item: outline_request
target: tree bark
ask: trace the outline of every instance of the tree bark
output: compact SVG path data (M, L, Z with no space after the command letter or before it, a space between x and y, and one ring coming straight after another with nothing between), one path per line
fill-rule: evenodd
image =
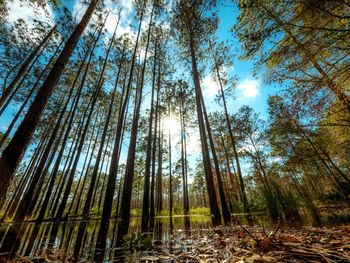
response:
M145 54L143 64L141 71L140 82L138 86L136 91L135 102L134 115L132 124L130 140L125 173L124 180L124 184L122 197L121 208L121 212L120 212L122 220L118 226L118 235L117 237L120 245L121 238L128 230L130 218L131 198L135 164L136 144L137 140L138 128L140 113L142 98L144 82L144 77L146 68L147 56L149 45L150 40L153 17L154 5L153 5L148 29L146 45ZM144 11L142 10L142 16ZM143 5L143 9L145 8ZM140 22L142 21L140 18Z
M248 219L251 217L249 216L250 210L248 200L246 195L244 182L237 150L235 138L234 138L231 124L227 108L226 100L222 82L218 66L215 55L214 54L214 58L215 68L216 72L219 83L222 101L224 106L225 116L227 124L234 153L234 156L236 164L238 175L240 185L240 189L243 205L244 212L248 214Z
M156 38L155 45L154 57L153 70L152 86L151 95L151 103L149 119L147 146L146 154L145 167L144 190L143 195L142 218L141 231L146 233L149 229L150 218L150 176L151 172L152 150L152 130L153 126L154 104L154 97L155 85L156 73L157 51L157 40Z
M227 224L227 225L231 223L231 217L229 209L227 203L224 189L223 184L221 173L218 160L217 157L213 139L211 132L211 129L203 97L201 93L201 99L203 108L204 118L208 135L211 151L213 158L216 175L218 183L219 193L221 202L222 212L225 224Z
M42 77L51 64L56 55L60 48L63 43L63 40L56 49L54 53L51 57L50 59L43 70L41 72L39 76L28 94L22 104L20 108L17 112L6 131L2 138L0 142L0 149L1 149L6 139L7 137L8 139L9 135L18 119L22 114L22 113L30 99L33 94L34 93L37 86ZM1 116L1 112L0 114Z
M22 122L18 128L11 141L2 154L0 161L0 205L3 203L10 183L27 147L30 142L32 135L39 121L39 119L53 91L56 86L69 59L89 21L96 7L99 0L91 0L86 12L83 17L66 43L63 49L43 84L39 90L37 95Z
M95 163L94 169L92 173L89 188L87 194L87 198L83 210L83 215L86 220L89 216L89 214L91 203L91 199L95 185L98 172L102 155L110 120L112 113L115 98L117 89L117 86L124 56L124 49L120 62L115 85L112 94L112 98L110 102L108 111L102 135L100 144ZM98 81L99 85L101 83L105 69L112 45L114 41L117 29L119 24L120 17L119 15L118 21L116 26L112 37L107 51L105 57Z
M209 199L210 207L211 214L213 215L212 220L213 225L221 224L221 216L219 208L215 191L214 182L212 172L206 133L205 131L201 101L201 89L199 75L196 58L195 49L195 45L193 37L193 32L192 27L190 23L188 23L189 43L188 42L191 57L192 69L192 75L195 88L196 101L198 122L200 134L202 150L202 154L205 172L205 176L207 187Z
M133 78L137 51L143 17L144 7L143 7L140 19L137 36L133 53L132 57L128 83L126 88L124 100L122 103L122 106L119 113L117 126L111 162L107 183L106 191L104 201L103 211L98 234L98 240L103 240L108 230L108 222L111 215L113 200L115 189L116 178L118 169L119 153L120 146L121 142L121 137L123 128L124 118L126 110L127 105L129 100L129 96Z
M19 69L16 75L7 88L5 89L0 98L0 108L13 90L18 81L22 78L23 75L25 75L27 69L30 64L34 58L43 46L49 39L56 30L57 29L57 25L55 25L46 35L42 40L37 47L35 47L33 51L32 51L24 62Z

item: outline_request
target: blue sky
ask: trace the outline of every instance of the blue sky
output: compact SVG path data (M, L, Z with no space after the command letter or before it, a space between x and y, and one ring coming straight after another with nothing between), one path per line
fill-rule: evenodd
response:
M241 53L240 49L241 45L230 30L238 15L239 10L232 4L220 8L218 13L220 21L219 27L217 34L219 41L229 40L233 48L232 52L235 54L233 66L226 70L229 76L237 76L238 80L234 95L236 96L228 98L228 107L230 113L235 113L242 105L249 105L265 119L267 118L267 100L268 96L276 92L275 88L266 86L263 81L263 72L259 72L258 76L253 78L253 63L249 61L242 61L237 58ZM21 4L19 0L13 0L10 5L10 16L9 21L12 22L21 17L30 24L35 17L49 21L51 17L55 17L55 12L52 8L48 7L46 13L36 7L35 13L33 8L25 4ZM106 0L107 6L112 7L121 6L123 7L121 23L117 31L117 35L128 33L133 34L133 30L130 24L134 22L133 15L133 8L130 0L125 0L119 1L119 4L115 4L110 0ZM214 102L214 98L218 90L218 84L211 78L210 73L202 77L202 87L208 111L222 110L222 108ZM198 131L193 130L189 139L189 150L192 155L191 160L198 159L198 145L199 141ZM79 0L63 0L62 2L70 9L74 16L78 9L80 11L76 18L80 18L84 11L80 9L81 5ZM2 117L1 115L0 128L3 133L9 124L15 108L11 106ZM108 19L106 25L107 32L112 32L114 28L117 15L113 12ZM172 125L178 125L175 116L170 121L166 121ZM177 149L174 149L174 161L179 154ZM179 134L175 131L173 136L175 140L179 138ZM123 151L122 159L125 159L126 151ZM144 103L148 108L147 98ZM145 31L147 22L144 22L144 29ZM230 89L234 87L226 87Z

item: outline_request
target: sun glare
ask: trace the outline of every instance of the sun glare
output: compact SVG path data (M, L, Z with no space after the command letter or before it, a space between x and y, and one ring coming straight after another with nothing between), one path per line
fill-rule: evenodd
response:
M170 116L163 119L163 126L162 124L163 133L167 136L170 129L171 139L174 145L181 140L180 133L181 133L181 129L180 120L174 116ZM191 154L200 152L200 144L198 134L193 132L193 129L187 127L186 132L187 130L186 140L187 146L186 144L187 152L187 153Z
M165 133L168 133L170 129L170 131L171 135L174 136L179 135L181 130L181 126L179 121L175 116L165 117L163 124L163 128Z

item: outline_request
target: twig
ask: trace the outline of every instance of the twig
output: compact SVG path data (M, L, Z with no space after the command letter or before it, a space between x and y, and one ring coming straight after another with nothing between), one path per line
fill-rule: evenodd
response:
M253 239L257 244L259 241L259 240L254 237L245 227L242 227L244 226L240 224L239 220L237 220L238 225Z
M280 223L280 218L279 218L276 226L274 231L271 233L270 234L268 237L269 238L273 238L277 231L278 231Z

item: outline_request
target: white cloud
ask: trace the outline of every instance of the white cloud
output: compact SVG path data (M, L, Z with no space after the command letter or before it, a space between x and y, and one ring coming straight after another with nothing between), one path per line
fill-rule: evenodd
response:
M220 91L220 87L218 81L213 77L209 75L208 75L203 79L202 79L201 83L203 90L204 97L205 96L211 98L212 98ZM221 77L221 79L224 75L226 78L228 74L234 70L234 66L233 65L231 66L223 66L220 71Z
M117 4L111 0L106 0L106 5L107 9L111 10L111 12L108 17L106 23L106 28L109 33L113 33L118 19L118 11L116 10L121 10L119 23L116 34L118 36L120 36L124 34L128 34L133 35L134 33L130 26L130 25L132 21L131 17L133 12L133 5L132 1L128 0L122 0L117 3L119 4Z
M240 94L241 99L253 99L259 95L260 93L259 91L260 83L258 80L250 79L245 79L238 84L237 89L240 93L239 96Z
M45 9L40 6L39 6L35 4L27 2L29 1L11 0L7 5L7 6L9 10L8 22L13 23L17 21L18 19L22 19L30 26L34 25L33 24L34 19L35 19L48 23L52 25L54 22L54 17L53 12L50 6L48 5L47 4Z
M121 10L120 16L120 20L118 26L116 34L117 37L121 36L124 34L129 34L133 39L135 36L135 34L130 26L132 21L132 15L134 11L133 6L133 2L130 0L122 0L118 1L106 0L105 2L106 10L110 11L106 21L105 28L109 34L113 33L118 20L118 16L119 14L118 10ZM77 0L74 6L72 11L73 15L79 21L82 17L85 12L87 5L82 6L82 0ZM97 16L93 16L93 20L97 20Z
M203 89L203 93L205 97L207 97L211 98L215 96L219 90L220 88L217 82L209 75L207 75L203 80L202 78L201 84Z

